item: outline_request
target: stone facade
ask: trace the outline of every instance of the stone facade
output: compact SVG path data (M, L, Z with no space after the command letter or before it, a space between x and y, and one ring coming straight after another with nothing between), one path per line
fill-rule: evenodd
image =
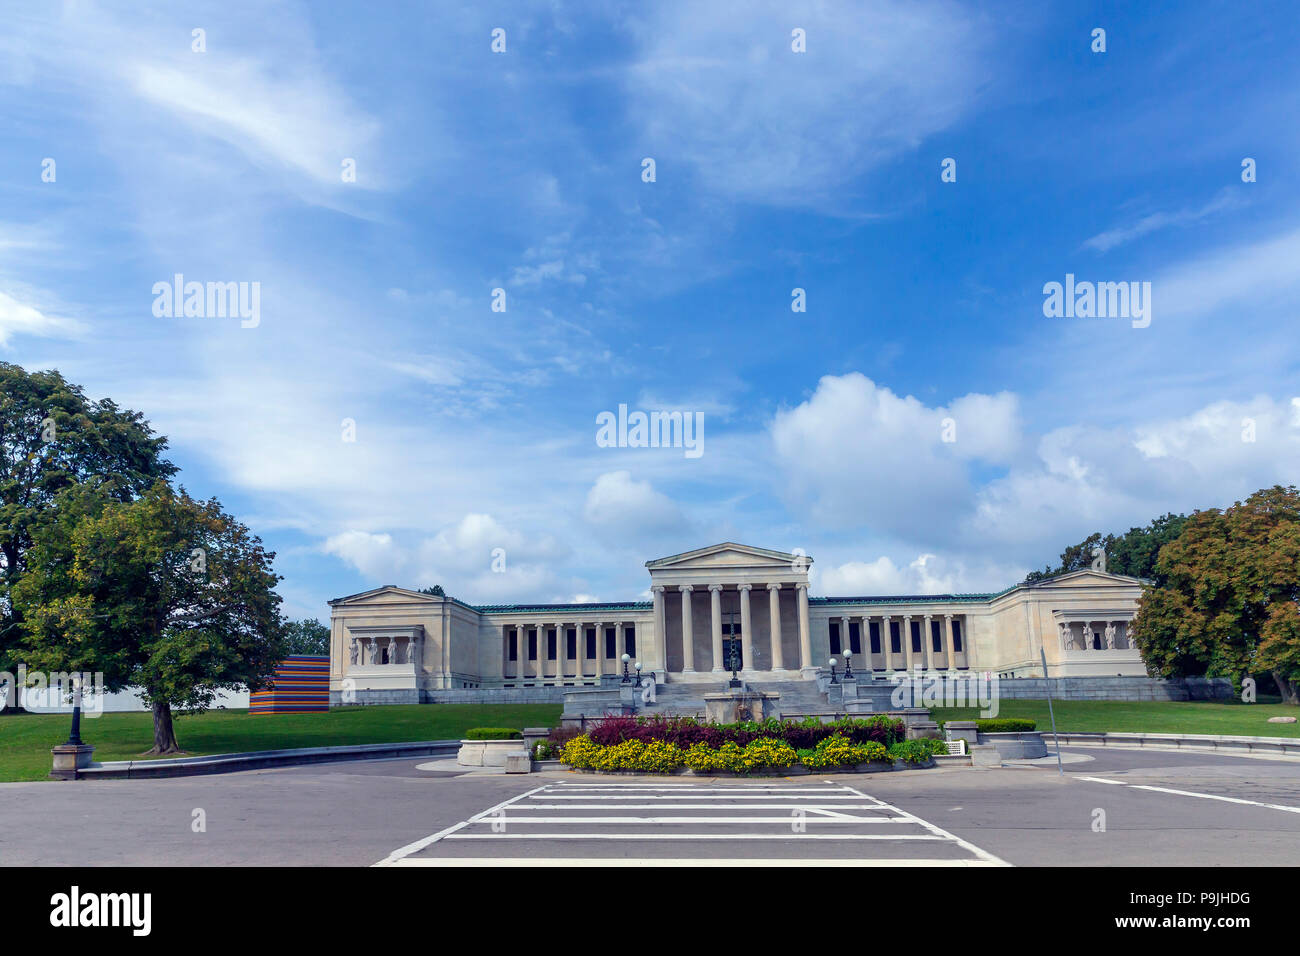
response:
M600 686L639 666L662 682L716 684L736 662L743 678L756 681L812 679L834 659L842 669L846 657L861 681L903 672L996 674L1003 678L1043 678L1040 650L1047 656L1047 677L1145 677L1142 661L1127 632L1143 583L1134 578L1089 569L988 594L825 597L809 595L810 557L726 543L647 562L650 600L590 604L477 606L390 585L331 601L331 699L333 703L556 701L565 686Z

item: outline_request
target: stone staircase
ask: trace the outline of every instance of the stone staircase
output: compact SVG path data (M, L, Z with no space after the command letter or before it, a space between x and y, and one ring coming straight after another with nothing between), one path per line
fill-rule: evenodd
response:
M822 715L843 712L837 686L830 689L836 692L833 697L821 691L816 680L788 680L784 681L746 681L747 688L752 691L780 694L779 709L783 717L813 714ZM658 685L655 702L637 706L637 715L691 716L706 719L705 695L726 691L726 679L715 682L673 682ZM566 722L597 718L609 713L620 713L619 689L615 686L567 696L563 715Z

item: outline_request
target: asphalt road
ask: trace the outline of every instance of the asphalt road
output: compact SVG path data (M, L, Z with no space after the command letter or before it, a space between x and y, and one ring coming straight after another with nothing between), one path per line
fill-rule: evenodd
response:
M1079 748L1060 777L1054 764L986 770L956 769L754 780L645 777L599 778L580 774L468 775L416 769L429 758L344 763L169 780L0 784L0 865L460 865L498 862L723 863L734 860L819 864L1068 865L1292 865L1300 856L1300 761Z

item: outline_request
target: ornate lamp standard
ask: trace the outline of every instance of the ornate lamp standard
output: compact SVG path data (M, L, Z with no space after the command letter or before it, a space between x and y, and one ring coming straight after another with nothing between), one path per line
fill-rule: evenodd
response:
M829 661L830 671L830 684L838 684L839 682L836 671L836 667L838 662L836 658L832 657Z
M846 649L843 654L845 667L843 677L844 680L852 680L854 676L851 667L852 652Z
M629 684L633 682L628 669L628 665L631 659L629 654L625 653L620 657L623 665L623 670L621 683L625 684Z
M728 662L728 666L731 671L731 676L728 686L733 689L742 687L743 683L738 676L738 671L741 664L738 651L738 642L733 640L730 645L730 652Z

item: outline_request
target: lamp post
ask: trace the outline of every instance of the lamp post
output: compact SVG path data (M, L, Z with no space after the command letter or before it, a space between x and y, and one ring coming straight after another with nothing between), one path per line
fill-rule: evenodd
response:
M838 662L836 658L832 657L829 661L830 669L830 684L834 685L839 683L836 671L836 667Z
M643 666L640 661L636 661L633 666L635 671L635 678L634 682L639 688L641 685L642 668Z
M852 651L846 650L843 654L845 666L843 678L846 680L852 680L854 676L851 667Z
M621 657L623 668L622 680L621 683L626 684L632 683L632 679L628 669L628 665L631 659L629 654L625 653Z

